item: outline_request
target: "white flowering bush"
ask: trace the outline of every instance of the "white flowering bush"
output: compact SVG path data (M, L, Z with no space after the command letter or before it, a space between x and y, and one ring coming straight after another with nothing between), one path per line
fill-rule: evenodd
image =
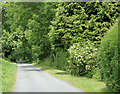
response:
M75 43L68 49L69 53L70 56L66 59L69 61L67 61L69 64L70 65L68 70L71 74L78 75L83 75L87 73L93 69L95 67L97 55L97 51L98 49L93 46L90 42L86 42L88 43L82 45L79 43Z

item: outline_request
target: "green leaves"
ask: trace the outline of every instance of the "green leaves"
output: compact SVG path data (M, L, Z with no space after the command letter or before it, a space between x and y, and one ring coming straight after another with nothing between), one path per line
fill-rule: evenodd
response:
M93 71L96 65L96 57L97 53L94 52L97 52L89 48L93 46L90 45L95 45L94 46L93 48L99 48L100 44L101 44L101 40L104 36L104 35L110 28L118 17L119 13L119 11L118 6L119 6L118 2L66 2L56 3L38 2L34 3L32 2L20 3L18 2L14 3L8 2L5 4L3 4L3 8L6 7L3 11L3 19L2 46L3 52L5 55L5 57L16 57L16 59L21 59L21 60L25 59L29 61L33 60L38 62L38 61L43 59L50 55L52 55L52 53L56 54L56 62L62 62L60 58L59 60L59 56L63 58L63 56L62 52L72 52L67 56L65 56L64 59L61 64L57 63L57 66L60 68L66 62L65 57L68 57L69 61L71 62L69 66L66 65L71 74L83 75L87 73L89 71ZM106 56L106 57L103 61L103 62L107 62L107 60L110 60L110 56L112 56L110 53L111 50L113 55L114 53L114 49L113 49L116 44L114 44L113 40L111 40L107 42L109 43L105 43L106 46L100 48L107 50L108 52L102 50L100 54L101 58L101 59L105 58L101 56L107 55ZM111 65L107 64L105 66L103 65L104 67L108 67L104 69L104 70L108 72L110 71L108 68ZM115 59L114 55L111 60L112 62L116 62L112 59L114 58ZM72 47L77 44L74 49L69 48ZM111 45L109 49L106 47L110 45ZM85 58L77 57L79 56L83 56ZM108 76L112 78L111 74ZM109 40L112 37L108 37ZM88 42L89 40L90 44L89 46ZM71 56L75 57L73 58L69 57ZM108 84L106 85L109 85L109 81L107 82ZM80 62L82 63L78 62L78 58ZM96 73L97 75L101 73ZM86 49L87 46L89 49ZM92 75L94 74L89 74Z
M10 3L6 3L5 7L7 7L4 12L4 16L3 21L4 19L3 29L4 31L2 37L3 35L3 52L8 56L5 48L7 48L10 53L11 57L16 56L17 59L29 59L29 57L32 57L32 59L36 59L37 58L41 59L46 57L49 53L50 49L50 45L47 34L49 30L50 21L53 19L54 15L54 11L53 9L55 5L51 3L41 3L43 2L37 3L33 3L29 2L25 3L12 3L8 2ZM5 27L8 26L7 28ZM9 49L8 47L9 44ZM6 34L7 32L7 36Z
M109 29L117 18L118 12L118 3L102 2L87 2L83 3L79 2L71 2L67 3L68 2L64 3L60 3L59 2L58 7L56 10L56 14L54 19L55 20L51 21L50 30L49 34L48 32L49 39L51 42L52 50L57 51L55 50L64 49L65 51L75 43L77 43L83 45L88 41L89 41L93 44L91 45L95 45L95 48L97 48L100 46L101 42L101 40L106 32L108 32ZM83 71L85 72L85 68L86 68L83 64L83 70L80 69L79 70L79 66L81 68L79 64L77 64L77 61L73 60L72 64L69 67L72 69L67 69L71 71L72 75L73 74L78 72L78 76L80 74L79 71L81 71L81 75ZM96 57L93 57L92 61L91 59L90 61L88 57L87 60L86 58L88 64L90 62L91 65L87 64L88 66L86 67L88 68L91 66L95 67L97 65L93 62L96 62ZM82 52L83 51L79 50L78 52ZM80 50L83 47L79 48ZM94 69L93 67L92 71ZM73 52L75 51L74 49ZM89 55L87 56L89 57ZM84 50L84 47L83 48ZM74 65L75 64L77 65Z
M104 38L102 39L99 52L98 55L100 56L98 57L100 61L101 71L103 72L103 76L106 83L106 84L111 91L118 92L119 90L119 82L118 84L119 78L116 76L120 75L118 73L118 30L119 24L118 26L118 21L117 21L109 32L106 33Z

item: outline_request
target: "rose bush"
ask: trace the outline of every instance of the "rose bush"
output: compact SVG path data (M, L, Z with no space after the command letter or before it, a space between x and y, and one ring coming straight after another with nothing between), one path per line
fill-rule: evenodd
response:
M93 43L88 42L83 44L77 43L75 43L68 49L69 53L69 57L67 59L68 64L69 62L68 72L74 75L83 75L94 69L96 62L97 54L97 50L99 49L95 48L95 46L91 44Z

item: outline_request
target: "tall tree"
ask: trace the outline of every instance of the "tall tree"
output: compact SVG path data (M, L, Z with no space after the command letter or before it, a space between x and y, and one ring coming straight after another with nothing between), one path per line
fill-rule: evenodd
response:
M3 7L3 9L5 8L4 13L3 11L4 15L3 21L4 19L3 30L3 51L5 54L5 56L11 54L10 56L13 57L15 56L19 58L24 59L30 60L38 58L41 59L48 55L50 50L49 43L49 42L47 38L47 34L49 30L49 27L48 29L51 20L52 20L54 16L54 12L53 7L54 9L55 4L47 3L41 3L43 2L35 3L28 2L24 3L9 3L11 2L2 5L7 7ZM7 47L9 54L7 53L6 49ZM8 48L8 44L11 47L9 48ZM8 26L7 28L5 27Z
M119 13L118 8L119 4L118 2L114 3L110 2L78 2L80 3L76 2L63 2L59 4L57 9L56 10L56 14L55 19L51 22L52 24L50 27L51 31L50 29L49 35L52 47L54 48L52 49L59 49L64 48L62 49L67 49L74 43L80 42L82 43L85 39L85 41L89 40L95 44L99 45L100 43L100 41L104 35L104 34L110 27L114 22L117 17L118 17Z

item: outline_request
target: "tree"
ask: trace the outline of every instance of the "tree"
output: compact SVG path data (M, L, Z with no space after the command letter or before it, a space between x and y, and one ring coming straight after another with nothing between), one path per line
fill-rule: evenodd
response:
M4 22L3 27L3 54L4 52L6 57L10 56L12 57L16 56L18 58L29 60L35 59L38 58L42 59L43 58L49 54L50 48L49 42L47 38L47 34L49 30L49 26L50 22L54 16L54 12L53 8L55 7L55 4L47 3L41 3L43 2L35 3L28 2L26 3L10 3L10 2L3 5L3 9L5 8L4 12L2 13L4 14L3 19ZM9 53L9 54L7 53L8 51ZM7 28L5 27L8 26ZM7 47L7 51L6 49ZM37 53L37 57L36 55ZM38 8L35 8L36 7Z
M81 44L84 40L87 41L89 40L90 41L98 46L99 46L101 39L104 35L104 33L108 31L109 27L113 24L115 20L118 16L119 12L118 11L118 6L119 6L118 2L114 3L106 2L78 2L71 2L67 3L61 2L63 3L58 4L58 8L56 10L56 14L54 19L51 23L49 35L52 47L54 48L52 49L61 49L61 48L66 50L67 49L74 43L81 42Z

